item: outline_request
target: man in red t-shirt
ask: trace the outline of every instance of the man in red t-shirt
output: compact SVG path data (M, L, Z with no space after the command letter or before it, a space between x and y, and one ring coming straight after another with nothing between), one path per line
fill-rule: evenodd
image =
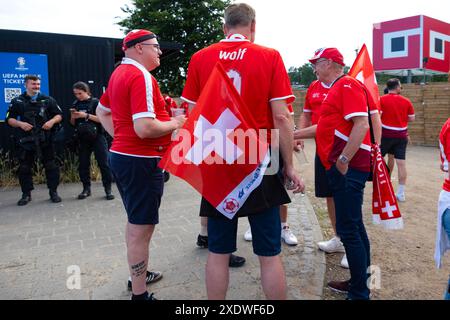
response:
M170 117L165 108L165 103L156 80L149 72L159 66L161 51L155 34L147 30L133 30L124 37L122 48L126 56L110 77L108 88L101 98L97 110L97 114L103 126L114 139L110 151L110 167L114 175L128 218L126 230L127 257L131 276L128 283L132 290L132 300L155 300L153 294L148 294L146 284L162 278L162 273L147 271L150 241L156 225L159 221L158 213L164 186L162 171L158 166L159 160L171 142L171 133L185 123L185 116Z
M415 120L415 115L413 106L410 100L400 95L402 87L399 79L394 78L387 81L387 85L388 93L380 98L382 129L381 151L383 156L390 154L394 155L395 161L397 165L398 171L399 186L396 194L399 201L405 201L405 186L407 177L406 164L406 150L408 142L408 130L407 132L408 123ZM394 163L389 160L389 168L392 175Z
M327 208L328 213L335 235L334 237L327 241L322 241L318 242L318 248L328 253L345 252L344 246L336 232L335 206L325 169L316 152L314 169L315 173L315 196L319 198L326 198ZM298 128L301 130L317 124L320 117L322 102L327 96L330 89L330 86L324 83L319 79L311 83L306 93L303 111L299 119ZM341 261L341 266L348 269L348 264L345 254Z
M255 34L255 11L248 4L231 4L225 11L224 27L225 39L194 54L189 65L186 85L181 98L191 104L196 103L215 65L220 61L237 90L253 115L256 125L255 129L279 129L280 149L284 164L284 174L292 183L294 192L301 192L305 186L293 167L292 154L294 125L287 106L295 99L285 67L280 55L276 50L254 44ZM279 254L281 250L281 235L279 205L290 202L278 175L269 176L265 175L261 184L270 192L262 192L263 188L254 190L247 201L252 201L251 197L259 195L262 203L268 204L266 209L256 212L247 212L252 231L253 249L261 264L261 280L264 293L268 299L286 299L286 283L283 265ZM236 250L237 217L232 220L225 218L203 198L199 215L208 217L208 259L206 267L206 276L207 294L209 299L225 299L229 280L229 255ZM235 215L240 216L244 207Z
M336 231L344 245L351 275L351 279L347 281L332 281L327 284L331 289L347 293L349 299L369 299L370 292L367 283L367 269L370 265L370 247L362 216L363 197L365 184L371 170L370 163L371 144L369 130L368 114L377 112L376 106L363 84L356 79L343 75L344 64L342 54L335 48L318 49L314 57L310 60L319 79L331 87L321 106L321 111L317 126L312 126L297 132L296 138L316 137L317 153L325 169L334 200L336 213ZM375 128L379 122L374 122L374 132L379 132L381 128Z
M441 192L439 196L437 218L437 224L435 248L435 252L434 256L437 268L441 268L442 264L442 260L446 251L450 250L450 181L449 170L450 148L450 118L448 118L441 130L439 138L441 165L441 169L444 173L445 177ZM449 278L445 298L446 300L450 300L450 280Z
M284 242L288 245L292 246L296 246L298 244L298 240L297 238L291 230L289 225L287 221L288 215L288 205L284 204L280 206L281 231L281 237ZM252 236L251 229L249 226L244 235L244 239L247 241L252 241ZM287 105L288 109L288 110L292 117L294 117L294 110L292 104Z

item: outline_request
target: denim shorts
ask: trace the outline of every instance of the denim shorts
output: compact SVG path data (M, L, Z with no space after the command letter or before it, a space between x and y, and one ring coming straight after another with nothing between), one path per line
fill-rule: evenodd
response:
M122 155L111 152L109 159L109 164L116 181L128 218L128 223L139 225L154 225L159 223L159 209L164 186L162 170L158 166L160 158L142 158Z
M252 239L253 251L256 255L269 257L278 255L281 251L281 222L279 212L279 206L268 209L262 212L248 216L249 221L252 233ZM231 220L223 216L217 217L208 217L208 247L209 251L218 254L228 254L236 251L236 240L238 225L238 217L235 217Z

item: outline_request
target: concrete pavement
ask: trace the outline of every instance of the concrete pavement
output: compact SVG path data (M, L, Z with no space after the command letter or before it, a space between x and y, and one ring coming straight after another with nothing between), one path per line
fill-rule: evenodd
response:
M0 299L130 299L126 284L128 273L124 235L126 215L116 187L112 188L117 199L106 202L101 184L95 182L92 187L93 195L85 200L75 199L81 189L81 184L66 184L59 187L58 191L63 200L60 204L54 204L49 201L48 191L45 185L37 186L32 193L33 201L23 208L15 205L21 194L19 187L0 191ZM185 300L206 299L204 272L207 250L198 248L195 244L199 229L198 213L200 197L186 182L172 176L166 185L160 212L160 222L155 231L150 250L150 268L162 271L164 275L162 280L149 286L149 292L156 292L157 299L178 299ZM321 299L325 267L325 256L316 247L316 242L322 240L320 228L307 196L296 195L289 207L289 224L299 240L299 246L291 247L284 244L282 254L287 278L289 299ZM247 261L243 267L230 270L230 283L227 299L265 299L260 284L260 275L258 259L253 253L251 244L242 238L249 224L246 218L240 220L238 235L238 250L236 254L246 257ZM80 279L80 288L69 290L67 284L72 287L78 283L73 279ZM74 278L79 270L80 278Z

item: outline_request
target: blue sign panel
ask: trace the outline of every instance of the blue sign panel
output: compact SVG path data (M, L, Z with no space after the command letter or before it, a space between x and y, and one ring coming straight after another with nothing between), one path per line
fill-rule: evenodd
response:
M41 92L48 95L49 94L48 73L48 68L47 55L43 54L15 53L8 53L0 52L0 122L4 121L10 101L15 97L25 92L24 80L25 76L30 74L39 76L41 79Z

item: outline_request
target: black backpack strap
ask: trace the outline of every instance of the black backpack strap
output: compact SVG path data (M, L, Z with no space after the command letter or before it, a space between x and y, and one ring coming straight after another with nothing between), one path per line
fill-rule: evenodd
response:
M370 130L371 143L374 144L375 144L375 137L373 129L373 126L371 118L369 101L368 94L366 88L364 84L358 80L357 80L360 85L362 90L363 90L366 97L367 108L368 112L368 118ZM342 75L336 79L332 84L330 87L331 87L336 83L342 78L346 75Z
M365 86L361 86L364 92L365 93L368 110L368 119L370 130L371 143L374 144L375 144L375 137L373 129L373 126L371 118L370 108L368 94L366 89Z

